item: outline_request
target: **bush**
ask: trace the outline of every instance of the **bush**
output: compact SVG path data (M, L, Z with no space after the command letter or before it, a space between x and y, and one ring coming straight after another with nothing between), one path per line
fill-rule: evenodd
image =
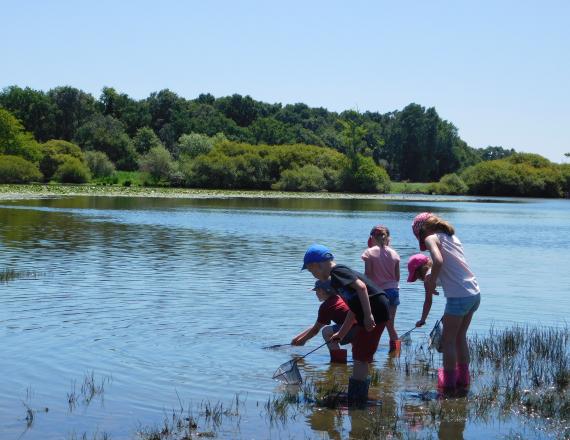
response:
M22 183L37 182L42 180L42 175L37 166L22 157L10 155L0 155L0 183Z
M64 158L61 165L59 166L54 175L55 180L62 183L85 183L89 181L91 177L88 167L78 159L69 155L62 155Z
M271 187L274 189L286 191L317 191L326 189L327 181L322 170L314 165L306 165L303 167L283 171L280 180Z
M99 178L104 178L109 177L113 175L115 171L115 166L109 159L105 153L98 151L89 151L85 153L85 158L88 166L93 176Z
M430 192L438 194L457 195L467 194L469 188L461 178L457 174L453 173L452 174L448 174L442 177L439 182L434 184L430 185Z
M148 172L154 182L154 183L169 182L171 177L177 170L177 165L173 160L169 151L164 146L159 146L151 149L144 157L140 159L139 164L141 171Z
M346 166L343 171L342 184L344 190L369 193L387 193L390 189L390 179L386 170L376 165L372 158L369 157L359 156L357 162L357 167L355 171L351 166Z
M85 157L80 147L73 143L63 140L50 140L40 146L43 156L39 163L39 167L44 176L44 180L48 181L52 178L59 166L62 165L66 157L74 157L83 162L85 161Z
M213 138L202 134L194 133L184 134L179 138L177 145L179 156L186 157L191 159L201 155L209 153L214 144Z

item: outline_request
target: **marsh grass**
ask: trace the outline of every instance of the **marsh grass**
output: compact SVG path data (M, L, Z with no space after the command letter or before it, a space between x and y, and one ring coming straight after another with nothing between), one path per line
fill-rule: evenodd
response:
M36 279L42 275L41 272L26 270L17 270L10 268L5 268L0 271L0 283L7 283L19 279Z

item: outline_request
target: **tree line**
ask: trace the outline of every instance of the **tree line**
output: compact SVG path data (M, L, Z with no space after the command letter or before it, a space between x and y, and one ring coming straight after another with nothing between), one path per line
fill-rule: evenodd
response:
M29 88L10 86L0 91L0 106L7 110L21 122L25 131L30 132L39 143L55 139L73 142L85 150L103 151L120 170L134 170L138 168L138 158L148 152L149 146L157 139L176 159L181 136L193 133L211 136L221 133L230 141L255 145L285 145L301 144L327 147L347 155L353 152L372 158L376 164L386 169L392 179L422 182L436 181L446 174L459 171L480 161L498 159L511 154L515 151L496 146L478 150L470 147L459 137L456 127L450 122L441 119L434 108L427 108L411 103L402 110L385 113L348 110L339 113L320 108L312 108L302 103L286 105L265 103L239 94L217 98L209 94L201 94L195 99L186 99L167 89L152 93L145 99L137 100L106 86L97 99L90 94L69 86L56 87L46 92Z

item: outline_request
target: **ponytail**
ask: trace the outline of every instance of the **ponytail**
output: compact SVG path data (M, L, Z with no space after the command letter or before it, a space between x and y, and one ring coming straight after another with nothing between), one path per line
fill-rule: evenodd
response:
M430 230L436 232L442 232L450 236L455 234L455 230L452 224L446 221L435 215L431 215L425 222L422 229L426 230Z

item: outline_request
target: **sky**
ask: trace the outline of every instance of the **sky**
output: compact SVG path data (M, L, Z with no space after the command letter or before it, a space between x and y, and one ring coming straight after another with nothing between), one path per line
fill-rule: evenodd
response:
M98 97L106 85L139 100L145 98L152 92L167 88L190 100L206 92L218 97L239 93L265 102L286 104L300 102L334 111L348 110L390 112L413 102L426 107L435 107L441 117L453 123L470 146L479 148L494 145L541 154L556 162L570 162L563 154L570 151L570 1L494 1L421 0L417 1L253 0L150 1L114 0L83 1L31 0L19 2L0 0L0 88L15 85L42 90L64 85L77 87Z

